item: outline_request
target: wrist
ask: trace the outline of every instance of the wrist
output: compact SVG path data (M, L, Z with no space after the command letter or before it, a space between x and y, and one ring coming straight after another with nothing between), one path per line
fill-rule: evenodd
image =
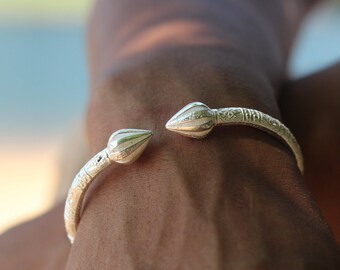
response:
M193 101L201 101L213 107L242 107L256 109L276 118L280 118L275 92L269 81L267 75L250 67L245 65L239 57L235 57L230 51L219 52L207 51L204 59L197 60L197 56L204 53L199 50L195 52L183 51L176 51L169 55L163 56L158 56L120 72L113 72L106 76L97 86L92 88L88 113L88 129L91 147L95 153L106 144L108 134L120 128L133 127L150 129L161 133L166 132L164 126L167 121L178 109Z
M96 247L103 246L99 254L103 260L110 260L113 254L118 267L129 266L129 257L133 255L134 265L142 265L156 257L160 260L166 254L178 254L167 259L169 264L178 259L179 253L200 251L196 254L187 254L194 261L201 261L197 257L206 245L211 251L211 258L222 251L217 241L224 241L232 245L238 242L241 249L233 249L227 256L235 256L242 259L260 246L265 249L275 249L278 255L280 246L286 247L284 257L290 259L304 255L300 253L293 254L295 250L305 250L316 241L327 250L322 256L333 256L334 247L329 230L305 188L294 158L289 149L275 138L254 128L233 126L217 129L204 141L194 140L170 133L163 127L167 119L188 101L202 100L217 107L232 106L251 107L275 115L270 106L268 110L260 98L253 97L244 85L251 85L252 76L246 76L247 83L236 82L235 77L230 78L220 73L201 72L207 77L197 80L193 70L187 73L182 66L180 71L162 74L164 65L157 68L148 66L119 75L111 76L106 86L98 89L92 99L89 111L89 129L93 152L101 149L106 143L108 134L117 129L127 127L144 128L154 130L155 136L143 156L131 167L113 166L101 175L89 189L74 245L70 257L70 263L76 261ZM254 253L254 260L262 255L267 259L268 254ZM181 247L180 240L191 238ZM300 230L304 227L309 228L304 235ZM265 227L269 228L265 235L261 230ZM292 243L286 239L300 239ZM317 250L308 250L313 254L317 254ZM210 88L212 95L205 95ZM268 242L263 242L262 238L269 238ZM187 231L188 225L193 232Z
M319 249L313 250L314 242L323 246L324 254L318 254L322 260L331 253L331 238L328 230L306 192L297 169L288 152L279 142L258 130L246 127L228 127L223 130L215 131L205 142L170 135L166 138L159 137L132 167L113 166L100 176L89 190L70 258L70 263L80 263L80 259L96 250L101 261L109 261L118 268L128 268L129 263L140 266L154 262L154 268L164 268L183 259L183 253L186 260L200 262L202 258L210 257L213 261L216 254L223 254L225 263L229 258L239 258L239 263L248 257L250 263L257 260L270 261L268 248L276 255L289 261L301 257L306 250L316 255ZM86 263L96 262L89 257ZM211 254L204 254L206 246ZM292 243L289 239L296 239ZM167 259L162 261L164 255Z

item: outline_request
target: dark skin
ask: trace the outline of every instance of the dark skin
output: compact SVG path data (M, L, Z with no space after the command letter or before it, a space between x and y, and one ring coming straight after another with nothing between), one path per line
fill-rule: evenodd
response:
M301 143L301 146L304 151L306 171L305 172L305 180L308 188L311 192L326 219L330 224L339 243L340 241L340 198L340 167L339 169L340 159L339 155L340 149L340 94L339 90L340 84L340 63L332 66L320 72L294 82L287 83L281 97L281 106L284 119Z
M174 1L168 2L150 1L146 2L101 0L96 3L89 27L89 49L91 88L88 112L88 134L93 154L104 147L113 130L130 127L154 130L155 136L143 156L132 166L115 165L106 170L91 187L87 195L74 244L70 246L63 232L62 219L63 206L59 205L48 214L30 223L14 229L3 236L0 243L2 269L20 269L20 263L28 269L72 269L335 269L340 268L339 249L334 237L307 188L290 150L275 138L253 128L232 126L216 129L206 140L192 140L166 131L163 124L182 106L193 101L201 101L212 107L240 106L258 109L280 119L291 101L297 109L303 100L295 97L295 91L280 93L288 52L300 19L310 6L306 1L235 1ZM284 117L302 141L309 136L299 133L299 118L290 117L288 113ZM19 245L24 246L22 251L28 258L19 262L18 258L24 258L16 251ZM42 227L49 232L47 237L41 237ZM311 174L307 157L307 177ZM280 109L279 96L284 101ZM287 89L297 87L293 82ZM42 249L49 255L42 255Z

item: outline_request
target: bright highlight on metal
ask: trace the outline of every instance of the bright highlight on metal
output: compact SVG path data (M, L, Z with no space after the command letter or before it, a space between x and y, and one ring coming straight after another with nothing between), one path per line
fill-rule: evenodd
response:
M167 122L166 127L168 130L176 132L186 136L199 139L207 136L215 126L228 125L246 125L260 129L280 139L290 147L295 156L299 170L303 173L303 157L299 145L290 130L278 120L262 112L252 109L236 107L232 107L215 109L211 109L206 105L200 102L194 102L185 106L178 112Z
M142 153L152 138L153 133L149 130L131 129L121 129L112 134L108 142L107 148L101 151L85 164L75 177L69 190L65 205L64 217L66 230L69 240L73 243L76 233L77 226L80 218L80 212L85 193L95 177L107 167L114 162L125 164L130 164L136 160Z

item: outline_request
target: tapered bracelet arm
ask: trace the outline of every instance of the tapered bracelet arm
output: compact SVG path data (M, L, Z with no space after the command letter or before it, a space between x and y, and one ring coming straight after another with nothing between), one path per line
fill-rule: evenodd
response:
M65 205L64 217L66 230L70 241L73 243L76 232L76 228L79 221L81 208L84 196L88 188L96 175L103 171L107 167L113 162L109 159L107 149L104 149L87 162L85 166L81 169L75 177L69 190Z
M302 174L303 172L303 157L298 143L293 135L287 127L278 120L274 118L269 115L253 109L234 107L226 108L214 109L216 120L216 125L226 125L237 124L251 126L258 128L266 132L271 134L285 142L291 149L295 156L299 168Z
M152 132L147 130L129 129L122 129L112 134L108 142L108 147L101 151L88 161L75 177L69 190L65 205L64 217L66 230L69 240L73 243L76 233L77 226L79 222L82 203L86 192L95 177L112 163L115 162L125 164L130 164L136 160L142 153L152 137Z
M211 109L203 103L198 102L194 102L189 104L182 109L171 118L166 125L166 128L173 131L189 137L198 138L202 138L208 135L214 126L225 125L245 125L254 127L262 130L278 138L287 144L290 148L295 156L299 170L303 173L303 157L298 143L293 135L287 127L278 120L269 115L253 109L234 107L215 109Z

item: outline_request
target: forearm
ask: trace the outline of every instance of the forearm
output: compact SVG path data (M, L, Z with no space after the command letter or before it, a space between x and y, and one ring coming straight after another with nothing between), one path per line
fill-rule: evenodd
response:
M340 86L340 62L319 72L298 80L289 82L282 91L281 106L285 122L295 135L300 142L305 154L305 181L334 232L337 237L338 242L340 243L340 201L339 193L340 195L340 158L339 154L340 150L340 94L339 90Z
M195 91L197 95L206 95L207 88L213 96L225 96L221 105L242 105L248 99L249 104L277 116L279 115L276 101L275 90L283 71L286 57L281 41L292 40L292 25L297 22L298 13L295 18L288 17L282 6L290 6L279 1L271 1L265 5L256 4L252 1L226 1L219 3L188 1L148 1L147 5L141 1L103 1L98 1L89 28L91 91L91 102L96 104L107 97L101 90L109 88L117 96L137 94L141 96L156 95L164 100L169 100L166 95L170 96L176 109L187 101L179 98L180 104L176 104L175 92ZM132 82L120 89L124 79ZM163 106L158 97L156 104ZM138 96L135 101L142 102Z
M153 142L140 160L131 167L115 166L99 177L90 189L69 262L70 269L81 262L84 255L90 264L100 261L101 268L145 268L166 269L171 267L213 269L219 267L241 267L245 257L249 266L269 263L271 256L274 261L283 245L286 251L282 258L297 260L303 255L306 260L313 261L316 253L320 262L331 261L335 253L335 247L328 229L304 187L293 156L287 148L274 138L255 129L230 127L215 131L207 140L198 141L180 137L166 131L164 125L171 115L184 105L195 100L204 102L213 107L242 106L258 109L276 117L280 115L277 104L276 89L285 63L285 48L280 44L279 29L286 27L280 9L272 3L260 12L279 12L267 19L258 15L259 10L247 1L225 1L223 5L211 7L182 1L160 10L137 5L127 8L129 1L102 1L97 7L91 22L90 48L91 94L88 115L88 129L91 149L94 153L105 145L109 135L115 130L129 127L149 129L155 132ZM299 241L292 243L288 239L307 238L310 248L304 249ZM315 242L322 243L325 249L318 253L313 247ZM120 10L115 16L104 16L105 11ZM152 10L146 17L137 9ZM152 23L135 22L147 17ZM302 226L307 229L303 232L295 229ZM191 5L190 12L182 6Z
M327 226L323 221L302 182L294 161L287 148L275 139L251 128L239 127L229 127L223 130L217 130L205 141L192 140L167 134L159 129L155 130L155 139L139 161L130 167L114 166L96 180L89 193L78 229L76 240L72 247L68 269L73 269L77 266L105 269L227 269L252 269L260 266L264 269L293 269L297 263L305 267L321 265L319 269L329 269L336 264L337 249Z

